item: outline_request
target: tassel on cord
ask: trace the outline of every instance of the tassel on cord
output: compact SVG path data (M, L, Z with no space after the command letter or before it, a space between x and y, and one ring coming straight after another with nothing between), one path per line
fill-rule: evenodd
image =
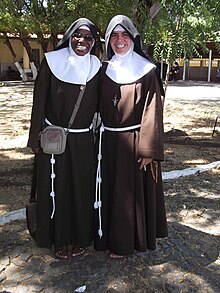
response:
M96 177L96 187L95 198L94 207L95 209L99 209L99 227L98 234L100 238L101 239L103 235L102 227L101 210L102 203L101 200L101 184L102 180L101 175L101 166L102 152L101 148L102 142L102 135L104 131L104 126L102 125L100 129L99 145L98 158L97 170Z
M54 169L55 161L54 154L52 154L51 157L50 161L51 165L51 190L50 195L52 198L53 208L51 216L51 220L54 216L55 212L55 196L54 183L56 175L55 176ZM93 127L93 124L91 124L88 128L78 129L72 129L64 128L65 131L69 130L67 131L74 133L81 133L90 131ZM45 117L45 121L48 125L52 125L52 123L46 118Z
M54 185L54 181L56 176L54 172L54 167L55 163L54 154L52 154L51 157L50 161L51 165L51 191L50 196L52 197L53 207L52 213L51 215L51 219L53 219L55 212L55 196Z
M152 177L155 183L158 183L158 162L153 160L153 161L150 162L150 169ZM155 172L154 174L154 170L153 163L155 166Z
M95 198L94 207L95 209L99 209L99 227L98 234L100 238L101 239L103 235L102 227L101 208L102 204L101 199L101 185L102 181L101 174L101 169L102 151L101 147L102 143L102 137L103 133L105 130L110 131L127 131L139 128L141 125L139 124L126 127L119 128L115 128L107 127L102 124L100 128L99 138L99 142L98 159L97 169L96 176L96 185Z

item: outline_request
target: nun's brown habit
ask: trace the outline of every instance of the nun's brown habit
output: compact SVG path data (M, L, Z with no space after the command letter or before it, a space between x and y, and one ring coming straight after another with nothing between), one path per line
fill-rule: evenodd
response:
M50 247L54 244L57 248L69 244L75 247L85 247L91 244L93 236L93 220L94 168L93 135L92 130L82 133L69 133L65 153L55 156L55 198L56 207L53 219L51 219L52 207L52 199L50 195L51 189L51 167L50 160L51 156L43 153L41 149L37 155L37 219L37 245L40 247ZM44 58L35 84L34 97L28 146L32 148L39 148L38 135L43 126L45 117L54 125L65 127L66 128L79 94L80 88L80 84L75 84L61 79L55 76L51 70L46 59ZM95 112L97 108L98 96L98 71L88 82L79 110L71 128L78 129L88 128L91 124ZM50 53L62 54L56 61L58 65L61 61L63 52L66 52L69 45L69 39L75 30L84 25L88 26L95 40L96 38L96 28L89 20L82 18L73 23L67 31L57 47L57 50ZM95 47L92 48L91 54L95 52Z
M107 65L104 61L102 68L101 81L101 99L100 110L103 123L106 127L118 128L141 124L140 128L135 130L119 132L109 131L105 130L103 134L102 149L101 172L102 170L101 194L102 206L101 211L103 236L100 238L97 233L99 221L98 218L98 210L96 215L95 244L95 250L108 250L119 255L131 255L135 250L139 251L154 250L156 247L156 238L167 236L167 226L161 175L160 161L164 160L163 141L163 115L162 96L164 93L155 68L152 69L138 80L129 84L119 84L115 82L106 75L106 69ZM113 18L108 27L106 33L106 47L108 60L110 60L114 54L110 46L109 42L111 34L115 27L119 24L128 32L134 43L134 51L143 57L147 58L141 50L141 45L140 36L129 18L120 15ZM153 158L158 164L153 164L153 175L149 164L146 171L139 169L138 157L147 158ZM158 172L158 178L156 183L154 177ZM114 102L116 96L118 101Z

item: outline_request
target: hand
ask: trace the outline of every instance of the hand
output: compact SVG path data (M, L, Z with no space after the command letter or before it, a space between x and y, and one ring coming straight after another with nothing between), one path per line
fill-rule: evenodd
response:
M147 168L145 166L149 164L153 159L154 158L139 158L138 161L139 164L140 162L140 169L145 168L143 169Z

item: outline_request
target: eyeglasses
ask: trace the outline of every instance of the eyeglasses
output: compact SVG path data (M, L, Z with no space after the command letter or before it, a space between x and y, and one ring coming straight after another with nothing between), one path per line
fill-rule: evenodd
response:
M88 34L85 35L81 33L76 33L78 32L74 33L73 33L72 37L78 40L82 38L84 38L84 40L89 42L93 42L94 39L92 35Z

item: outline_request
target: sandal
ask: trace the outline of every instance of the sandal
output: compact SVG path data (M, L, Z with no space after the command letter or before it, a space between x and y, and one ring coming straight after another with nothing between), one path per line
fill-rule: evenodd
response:
M69 246L66 245L62 246L63 247L56 249L58 248L55 248L54 253L55 257L61 259L67 259L68 257L68 247Z
M72 250L72 255L73 257L78 256L79 256L85 253L85 249L83 248L79 248L73 247Z
M110 258L115 259L122 259L126 257L122 255L118 255L114 253L110 253Z

